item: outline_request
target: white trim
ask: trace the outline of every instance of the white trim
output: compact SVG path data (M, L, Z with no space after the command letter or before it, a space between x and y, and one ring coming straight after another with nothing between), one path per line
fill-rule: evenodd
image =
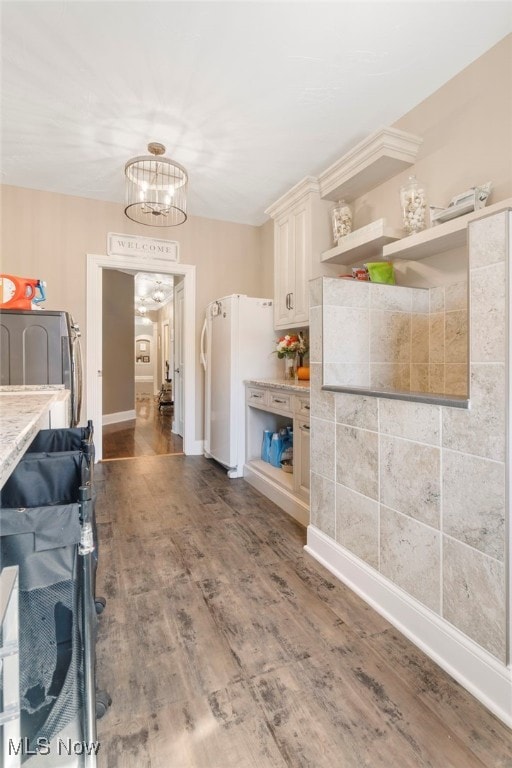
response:
M304 549L341 581L356 593L447 672L508 726L512 728L512 671L437 614L424 606L358 558L353 555L312 525L308 525L307 544Z
M135 408L131 410L108 414L103 414L102 421L102 425L107 425L136 419L136 415Z
M183 375L184 401L184 413L183 450L186 455L196 455L197 448L195 435L196 425L196 337L195 329L196 281L196 266L170 263L165 267L161 261L128 257L87 254L87 322L86 369L87 419L92 419L95 427L96 460L102 460L102 394L101 379L102 355L102 269L136 269L146 272L163 272L184 278L184 337L183 341L184 367Z
M151 382L151 384L154 380L154 377L150 375L146 376L135 376L135 379L134 379L136 383L145 382Z

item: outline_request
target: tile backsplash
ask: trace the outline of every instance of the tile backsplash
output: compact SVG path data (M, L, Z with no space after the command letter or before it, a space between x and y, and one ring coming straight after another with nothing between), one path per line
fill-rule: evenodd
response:
M327 385L468 396L468 335L467 280L450 285L428 289L382 285L331 278L324 278L324 300L322 311L323 341L323 382Z

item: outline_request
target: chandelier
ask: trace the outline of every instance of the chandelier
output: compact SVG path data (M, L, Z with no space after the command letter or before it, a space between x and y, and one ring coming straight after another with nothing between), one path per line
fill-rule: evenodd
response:
M186 221L188 175L185 169L177 163L163 156L165 148L161 143L153 142L148 144L149 155L134 157L125 164L126 188L126 200L125 213L128 218L143 225L164 227L180 225Z
M160 303L165 299L165 295L164 291L160 288L162 282L158 281L157 281L155 290L153 292L151 296L151 297L156 303Z

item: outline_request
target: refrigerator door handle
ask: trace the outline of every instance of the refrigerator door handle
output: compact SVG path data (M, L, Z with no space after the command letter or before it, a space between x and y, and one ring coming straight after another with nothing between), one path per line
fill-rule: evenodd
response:
M206 348L205 346L207 330L207 319L205 318L203 326L201 335L200 348L200 355L202 365L205 371L207 366L206 353Z

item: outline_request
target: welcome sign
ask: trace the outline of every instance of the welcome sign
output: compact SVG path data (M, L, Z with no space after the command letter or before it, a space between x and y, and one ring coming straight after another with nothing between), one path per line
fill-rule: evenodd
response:
M110 256L131 256L139 258L144 258L152 261L179 262L179 243L175 241L165 240L147 237L129 235L114 233L108 233L107 238L107 254Z

